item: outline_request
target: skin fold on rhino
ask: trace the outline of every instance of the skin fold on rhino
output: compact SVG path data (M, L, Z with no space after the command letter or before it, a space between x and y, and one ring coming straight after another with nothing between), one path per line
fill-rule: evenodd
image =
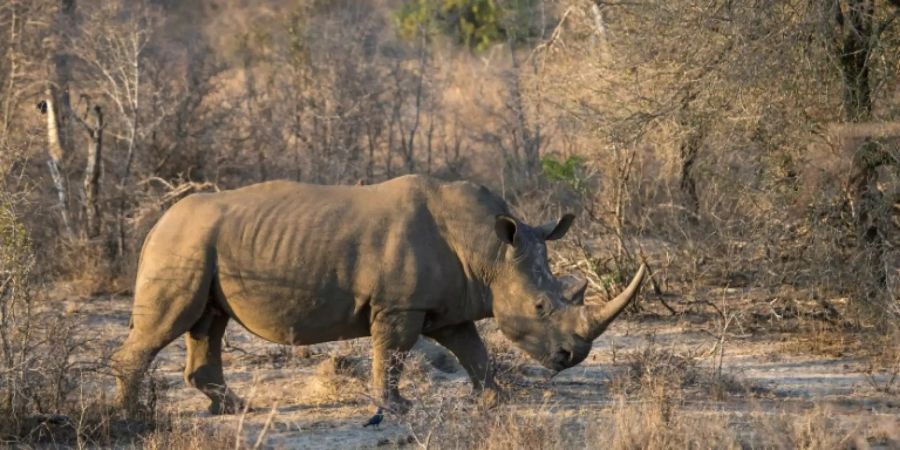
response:
M222 363L222 338L229 320L234 320L254 334L275 343L303 345L371 336L373 352L372 387L376 404L400 412L408 405L396 389L403 363L399 355L411 349L420 335L429 337L453 353L467 372L475 388L489 398L497 398L488 355L474 322L492 316L505 336L544 366L557 371L576 365L586 358L592 343L636 295L646 270L643 265L623 293L606 305L584 305L585 280L569 276L555 278L549 270L545 241L562 238L574 220L572 214L535 228L513 218L506 203L485 188L468 182L443 182L423 176L406 176L369 186L319 186L284 181L268 182L226 192L191 195L172 206L149 233L143 246L136 281L130 335L113 356L119 400L127 409L133 407L139 381L157 353L180 335L186 335L187 360L184 379L211 399L210 413L235 413L243 402L225 386Z

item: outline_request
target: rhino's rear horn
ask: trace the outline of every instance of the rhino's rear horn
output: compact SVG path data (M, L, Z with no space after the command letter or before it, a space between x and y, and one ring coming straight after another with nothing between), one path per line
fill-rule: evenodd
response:
M587 279L572 275L565 275L559 278L559 279L563 287L563 296L566 302L572 305L584 305L584 296L588 283Z

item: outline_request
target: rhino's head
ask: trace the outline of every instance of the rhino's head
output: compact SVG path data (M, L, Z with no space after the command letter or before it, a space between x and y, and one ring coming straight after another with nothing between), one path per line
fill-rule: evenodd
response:
M497 269L493 287L493 314L503 334L547 368L558 371L576 365L586 358L593 342L637 294L646 269L642 266L629 285L618 297L605 305L584 305L583 298L588 281L570 276L556 278L550 272L545 241L563 238L575 216L568 214L556 221L535 228L506 215L496 216L495 230L499 239L511 247Z

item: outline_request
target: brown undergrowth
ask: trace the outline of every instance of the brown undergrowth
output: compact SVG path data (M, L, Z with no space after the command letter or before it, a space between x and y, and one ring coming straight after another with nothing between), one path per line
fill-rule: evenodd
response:
M890 428L897 423L883 416L865 414L857 422L848 424L838 421L824 404L814 403L807 410L797 413L773 412L762 407L752 407L745 415L692 408L676 390L663 395L654 381L632 394L615 394L610 403L601 408L568 407L550 402L525 406L508 404L495 409L486 410L469 403L436 398L430 399L428 405L418 405L405 420L411 432L408 440L421 448L452 449L521 449L609 448L619 450L687 448L700 449L732 449L753 448L822 450L840 448L889 448L900 443L900 436Z

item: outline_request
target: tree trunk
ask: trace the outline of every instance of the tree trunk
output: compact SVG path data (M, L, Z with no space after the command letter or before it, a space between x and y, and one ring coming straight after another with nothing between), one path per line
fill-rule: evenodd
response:
M525 178L531 179L540 173L540 151L543 143L540 122L531 127L527 116L521 77L521 66L515 52L515 47L511 40L507 44L509 50L512 64L512 71L509 82L510 103L516 118L515 122L516 132L521 141L521 159L524 163ZM519 149L514 149L517 153Z
M415 110L414 121L409 131L407 140L404 145L404 153L406 169L407 173L413 173L415 170L415 139L420 123L423 95L423 89L427 60L426 43L424 33L419 48L419 68L417 76L415 96Z
M367 120L365 123L367 140L368 148L368 154L366 174L366 183L372 184L374 176L374 172L375 144L373 136L373 128L370 121Z
M73 235L68 206L68 196L66 180L62 166L64 151L61 145L60 139L57 108L54 98L54 91L51 86L47 91L47 98L44 102L42 107L47 117L47 131L48 153L50 158L47 162L53 184L57 194L61 217L67 238Z
M835 36L835 46L843 81L843 102L845 121L849 123L860 123L872 120L873 105L871 83L870 62L873 50L878 44L879 36L894 18L876 25L875 20L875 0L847 0L842 4L841 0L834 0L826 5L831 9L827 12L835 20L839 34ZM888 162L881 145L869 137L853 151L849 184L854 221L857 228L857 240L865 259L865 271L873 275L875 283L868 292L869 301L876 300L886 288L887 277L886 268L883 262L886 249L884 234L887 230L882 230L880 225L884 223L885 200L883 194L877 187L878 167ZM890 0L892 6L900 8L900 1Z
M51 60L49 66L49 72L48 82L50 86L49 95L52 99L54 108L56 112L56 139L64 155L71 153L73 147L70 118L71 110L70 96L71 68L70 63L71 57L62 44L69 36L74 27L76 0L59 0L59 12L56 17L54 36L51 41L50 50Z
M434 113L435 105L431 103L429 111L429 125L428 130L426 136L426 173L431 175L432 171L433 149L434 118Z
M98 200L99 194L99 183L101 175L100 165L102 157L102 137L104 124L102 110L98 105L92 108L92 123L86 123L89 139L89 143L87 151L87 159L83 183L84 191L84 207L86 223L86 231L88 239L93 239L100 235L101 213Z
M697 98L697 91L689 90L681 101L681 108L677 117L678 124L687 131L686 135L679 145L679 150L681 161L680 188L686 199L685 206L689 212L688 220L694 222L699 218L699 198L696 188L696 180L695 165L698 154L705 137L704 118L692 113L691 103Z
M844 83L843 100L845 120L850 123L865 122L871 120L872 104L870 81L870 72L868 64L871 51L870 41L873 37L873 24L874 4L873 0L849 0L846 6L846 17L838 6L835 17L842 28L843 41L840 47L839 61ZM879 240L877 226L872 214L882 195L875 186L877 175L877 164L873 155L875 144L868 138L853 154L850 181L850 187L854 205L854 216L858 229L858 238L863 246L879 245Z
M870 72L868 62L872 48L870 42L873 37L873 23L874 5L873 0L852 0L848 2L846 22L842 20L844 31L842 50L839 56L844 82L843 102L847 121L853 123L868 121L871 117L872 105L870 82Z
M699 212L699 197L697 193L694 166L699 149L703 139L702 131L692 130L680 146L681 160L682 158L680 188L686 197L687 207L691 213L689 220L695 220Z
M67 237L73 236L73 230L69 212L67 184L63 165L64 157L69 153L71 135L68 131L68 115L71 110L69 99L69 84L71 77L68 53L62 49L62 42L74 24L75 0L60 0L54 35L50 47L51 60L48 65L49 72L47 79L46 99L42 105L42 110L47 116L47 132L49 160L47 164L58 198L61 216Z
M6 56L8 67L8 72L4 81L6 94L3 100L3 118L0 124L0 147L6 148L6 139L8 139L8 133L12 119L12 114L15 96L13 93L17 91L16 87L19 68L17 55L20 36L18 30L20 23L17 4L13 3L9 5L9 24L8 41L6 45Z

